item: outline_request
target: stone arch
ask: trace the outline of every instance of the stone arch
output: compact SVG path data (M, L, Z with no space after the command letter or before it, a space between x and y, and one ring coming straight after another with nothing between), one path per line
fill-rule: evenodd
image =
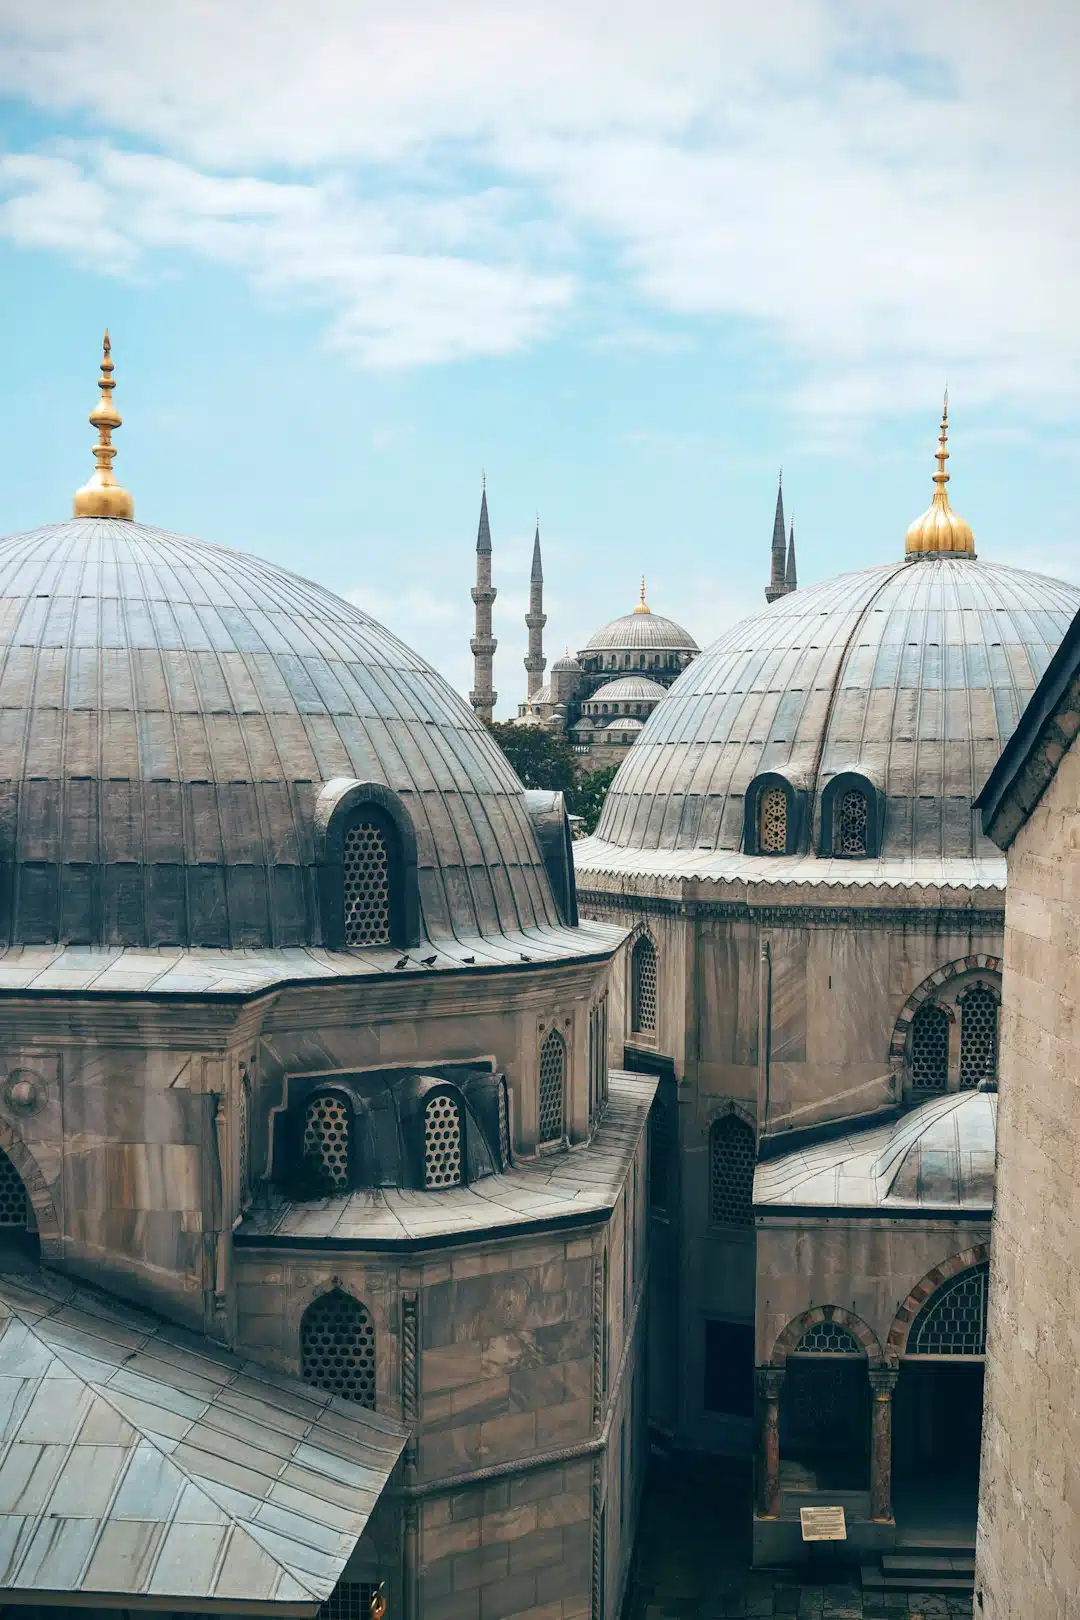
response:
M819 1322L832 1321L847 1329L864 1349L869 1365L881 1365L886 1359L876 1334L861 1318L839 1306L825 1305L812 1307L788 1323L775 1341L769 1365L780 1368L785 1367L788 1355L794 1351L805 1333Z
M706 1113L705 1128L708 1132L714 1123L731 1115L735 1115L751 1128L757 1137L757 1121L755 1113L749 1105L737 1099L727 1098L719 1102Z
M42 1257L59 1258L61 1251L61 1228L52 1194L32 1153L10 1125L0 1119L0 1146L7 1155L23 1182L35 1216Z
M990 1243L984 1242L964 1250L931 1269L909 1294L897 1312L887 1338L887 1350L890 1361L905 1355L908 1338L912 1324L926 1302L943 1284L961 1272L989 1259Z
M1001 961L998 957L980 953L959 958L935 970L908 996L895 1023L889 1051L890 1062L896 1067L904 1063L911 1022L920 1006L937 992L945 983L963 974L980 971L1001 976Z

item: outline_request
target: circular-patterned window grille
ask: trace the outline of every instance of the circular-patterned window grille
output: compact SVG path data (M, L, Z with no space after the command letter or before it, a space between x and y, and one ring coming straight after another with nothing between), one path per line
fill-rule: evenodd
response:
M25 1187L14 1165L4 1152L0 1149L0 1227L8 1229L13 1228L25 1230L28 1224L29 1202Z
M346 830L343 843L344 927L346 947L390 943L390 903L389 854L385 835L381 827L370 821L357 821Z
M710 1129L710 1217L712 1221L747 1227L752 1225L753 1182L756 1156L754 1134L750 1127L734 1114L715 1121Z
M376 1403L374 1323L366 1307L341 1290L335 1289L313 1302L301 1321L301 1372L305 1381L323 1390L375 1410Z
M912 1328L907 1346L907 1355L984 1355L986 1344L986 1318L989 1270L989 1262L982 1263L962 1272L939 1288L923 1307Z
M461 1114L457 1102L449 1095L443 1093L435 1096L426 1105L424 1119L425 1185L429 1189L459 1186L462 1180Z
M762 853L786 853L787 847L788 812L788 796L786 790L778 785L769 788L762 794L759 810L759 848Z
M983 1080L996 1078L998 1002L992 990L986 984L976 983L961 998L961 1023L959 1081L961 1088L975 1089Z
M642 1033L655 1033L657 1017L657 960L655 948L649 938L643 934L634 944L631 959L631 979L632 1031Z
M866 1355L864 1349L851 1331L835 1321L824 1320L810 1327L798 1342L794 1354L857 1356Z
M912 1020L911 1035L911 1076L913 1086L921 1090L946 1090L948 1080L949 1030L949 1014L945 1008L935 1003L927 1002L920 1007Z
M333 1095L322 1095L310 1099L305 1109L303 1145L304 1157L334 1189L346 1189L349 1184L349 1111L343 1099Z
M563 1134L563 1099L566 1065L566 1045L557 1029L551 1028L541 1047L539 1070L539 1140L543 1143L560 1140Z
M840 855L866 855L869 821L869 809L866 795L858 789L850 789L842 793L836 815L836 829L834 841L834 852Z

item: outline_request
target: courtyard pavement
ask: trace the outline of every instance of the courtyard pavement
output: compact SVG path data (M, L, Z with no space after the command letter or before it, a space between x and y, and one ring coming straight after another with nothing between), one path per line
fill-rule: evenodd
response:
M750 1482L748 1469L736 1464L680 1456L653 1463L644 1497L632 1575L623 1620L716 1620L730 1616L776 1620L961 1620L972 1620L972 1599L953 1595L915 1593L863 1594L857 1570L837 1576L827 1585L808 1577L753 1572L750 1566Z

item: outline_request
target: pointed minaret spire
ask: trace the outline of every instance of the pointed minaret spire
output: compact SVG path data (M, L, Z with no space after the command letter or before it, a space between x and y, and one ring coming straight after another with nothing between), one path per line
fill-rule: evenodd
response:
M782 468L779 478L771 548L771 572L770 581L765 591L766 601L770 603L780 596L786 594L786 572L787 544L782 489Z
M787 594L797 590L797 575L793 516L791 517L785 576L785 590Z
M488 722L492 720L497 694L493 689L493 658L497 643L492 634L492 606L497 594L491 583L491 557L492 549L486 490L486 475L482 475L482 496L476 548L476 584L470 593L475 606L475 632L470 644L474 660L474 688L469 695L471 705L480 719Z
M538 514L537 513L530 578L529 608L524 620L528 630L528 651L524 663L527 674L527 697L531 700L542 684L546 661L543 652L543 629L547 621L543 609L543 578Z

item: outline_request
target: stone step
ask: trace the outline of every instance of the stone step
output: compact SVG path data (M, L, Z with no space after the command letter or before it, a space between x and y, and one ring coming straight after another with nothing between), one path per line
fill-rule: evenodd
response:
M974 1574L975 1563L974 1556L969 1553L948 1554L944 1553L930 1554L909 1552L905 1553L883 1553L880 1560L883 1572L887 1574L896 1574L923 1571L942 1573Z
M930 1570L924 1565L916 1570L901 1572L886 1572L878 1565L862 1565L861 1572L863 1590L869 1591L913 1591L931 1593L956 1592L974 1594L974 1574Z

